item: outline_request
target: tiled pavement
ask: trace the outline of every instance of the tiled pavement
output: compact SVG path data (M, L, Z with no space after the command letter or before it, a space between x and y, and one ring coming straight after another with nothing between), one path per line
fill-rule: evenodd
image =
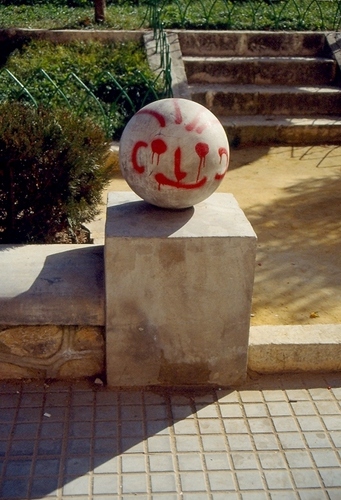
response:
M297 499L308 500L341 500L341 374L256 377L238 390L166 391L125 391L111 390L89 383L0 383L0 499L99 500L136 498L141 499L230 500Z

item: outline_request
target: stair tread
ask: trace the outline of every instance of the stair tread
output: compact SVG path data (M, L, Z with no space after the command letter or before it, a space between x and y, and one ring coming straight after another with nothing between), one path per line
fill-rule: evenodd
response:
M254 126L259 124L269 126L281 126L285 125L290 126L294 125L301 126L307 125L324 126L328 126L332 125L337 126L341 126L341 117L339 116L321 115L317 117L313 116L308 117L300 116L270 115L244 115L242 116L233 115L229 116L216 116L224 126Z
M236 84L201 84L190 84L188 87L190 93L207 92L211 92L215 93L219 92L230 93L254 93L252 94L261 93L275 93L279 94L296 93L316 94L320 93L325 94L329 93L337 95L341 94L341 88L339 87L324 85L316 85L312 86L304 85L270 85L244 84L240 85Z
M199 61L212 62L240 62L244 64L250 62L259 62L257 61L269 62L277 64L285 62L295 62L299 63L306 62L324 62L335 63L334 58L315 56L248 56L207 56L209 55L191 56L183 55L182 58L184 61L193 62Z

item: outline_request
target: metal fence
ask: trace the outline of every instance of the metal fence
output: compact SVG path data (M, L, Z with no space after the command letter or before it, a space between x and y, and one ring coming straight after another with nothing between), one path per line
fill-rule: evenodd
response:
M40 105L51 107L64 106L81 116L94 118L103 127L107 135L112 137L120 132L129 118L147 103L161 98L169 96L169 87L171 90L171 83L169 79L170 68L161 70L153 81L147 79L142 73L137 70L142 89L138 100L132 98L128 89L124 88L113 74L108 71L100 73L93 87L98 88L98 81L105 85L106 91L110 98L104 100L95 94L90 85L85 83L80 76L72 72L68 73L62 81L57 81L44 69L37 70L26 81L22 81L14 74L6 68L1 68L0 73L0 102L7 100L22 100L28 102L36 107Z
M152 30L157 53L160 57L160 68L154 81L149 81L140 73L143 83L144 95L140 96L138 102L130 96L128 90L122 86L114 75L109 72L98 75L99 80L104 78L113 98L104 102L96 95L89 85L85 83L80 75L70 72L62 82L56 82L45 69L38 70L27 81L23 82L6 68L0 69L0 100L11 99L24 99L35 105L62 105L68 107L81 116L90 116L100 122L108 135L112 136L120 132L129 118L142 106L153 100L172 96L171 61L169 46L165 29L171 28L242 29L267 29L271 30L290 29L314 29L337 31L341 26L341 0L162 0L148 0L143 24L148 24Z
M259 30L263 29L270 30L319 30L338 31L341 27L341 0L335 0L170 0L149 0L149 24L153 27L155 19L166 28L193 29L240 29Z

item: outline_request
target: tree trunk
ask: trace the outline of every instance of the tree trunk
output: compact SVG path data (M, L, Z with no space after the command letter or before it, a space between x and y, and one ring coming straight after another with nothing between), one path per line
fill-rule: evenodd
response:
M105 16L106 0L94 0L95 12L95 22L98 23L103 23L105 20Z

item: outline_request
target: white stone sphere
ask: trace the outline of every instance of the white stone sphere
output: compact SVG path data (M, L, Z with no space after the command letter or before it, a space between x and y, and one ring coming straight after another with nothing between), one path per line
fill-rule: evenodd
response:
M126 125L121 138L119 156L120 166L123 176L133 191L144 200L154 205L165 208L180 209L192 206L204 200L216 190L223 178L228 168L230 154L227 136L220 122L207 108L190 100L174 98L168 98L148 104L136 113Z

